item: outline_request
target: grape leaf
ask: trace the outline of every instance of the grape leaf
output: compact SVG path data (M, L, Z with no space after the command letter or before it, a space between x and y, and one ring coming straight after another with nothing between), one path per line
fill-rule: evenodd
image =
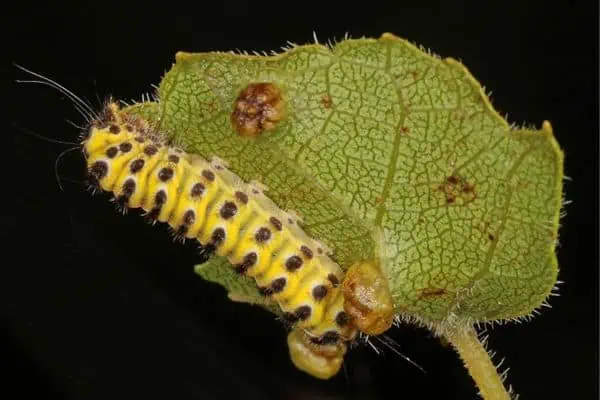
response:
M269 186L268 196L282 208L298 212L303 218L303 227L308 234L322 241L334 251L333 258L345 269L355 261L376 256L382 257L398 315L427 322L442 322L455 317L474 322L516 318L528 315L544 301L555 284L558 271L555 249L562 198L563 156L547 121L540 130L512 128L493 108L479 84L458 61L436 57L389 33L378 39L348 39L330 47L319 45L295 46L276 56L249 56L226 53L177 53L175 64L161 82L154 120L172 139L188 151L208 157L215 155L229 162L231 170L246 180L256 179ZM286 105L286 117L271 131L252 139L239 136L229 120L237 95L251 82L271 82L281 88ZM224 285L228 290L252 296L251 283L217 273L217 268L206 267L203 277ZM224 264L218 258L209 265Z

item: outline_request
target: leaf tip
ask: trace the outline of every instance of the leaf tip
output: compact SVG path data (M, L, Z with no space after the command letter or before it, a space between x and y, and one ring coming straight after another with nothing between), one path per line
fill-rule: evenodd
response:
M400 41L404 41L405 40L396 35L390 32L385 32L380 36L380 40Z
M201 275L206 264L199 264L194 266L194 272L199 275Z
M550 122L546 120L544 120L542 124L542 131L548 135L553 136L553 130L552 126Z

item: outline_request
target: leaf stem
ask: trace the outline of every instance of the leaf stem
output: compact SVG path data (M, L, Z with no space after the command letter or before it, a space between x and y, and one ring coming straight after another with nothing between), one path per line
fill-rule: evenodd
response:
M463 361L465 366L479 389L481 397L485 400L510 400L511 396L505 387L503 382L503 378L499 375L497 370L483 344L479 339L477 334L473 326L456 326L453 330L446 330L444 335L456 350Z

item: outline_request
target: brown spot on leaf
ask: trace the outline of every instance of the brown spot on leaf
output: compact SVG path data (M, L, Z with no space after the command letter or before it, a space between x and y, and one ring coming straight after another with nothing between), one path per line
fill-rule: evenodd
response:
M274 129L279 121L284 118L285 110L285 103L282 97L281 91L275 84L267 82L262 82L258 83L251 83L245 89L241 91L234 104L234 109L231 115L231 122L236 131L242 136L253 137L257 136L263 132Z
M459 183L460 180L458 176L453 175L448 177L447 178L447 182L454 185L458 183Z
M490 241L494 241L496 238L496 237L493 233L489 232L491 233L488 233L488 238Z
M401 136L408 136L410 133L410 128L406 126L402 126L400 129L400 132Z
M323 103L324 108L329 109L331 109L333 104L332 101L331 97L328 95L323 95L321 99L322 105Z
M442 296L446 294L446 289L442 288L429 287L427 288L422 289L419 295L419 299L427 298L438 297Z
M452 113L452 119L456 121L463 122L465 118L465 116L464 112L458 110Z
M462 191L465 193L470 193L474 192L475 186L467 182L465 182L462 187Z
M443 193L447 204L457 203L457 200L460 200L459 204L465 205L476 199L475 185L467 181L467 178L454 174L447 177L443 183L438 186L438 190Z

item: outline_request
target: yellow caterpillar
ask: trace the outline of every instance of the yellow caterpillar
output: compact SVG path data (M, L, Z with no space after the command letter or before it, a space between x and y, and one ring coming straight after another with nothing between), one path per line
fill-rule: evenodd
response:
M329 378L339 371L346 349L346 342L354 338L357 331L344 309L344 297L339 283L343 278L343 271L325 253L323 246L306 235L299 226L295 216L281 210L264 195L261 186L255 182L245 183L226 168L222 161L215 159L209 161L167 145L143 120L123 115L115 103L109 103L102 112L100 118L94 121L82 142L89 174L101 189L112 192L122 207L142 208L155 220L168 223L180 236L197 239L203 246L228 259L237 271L254 278L262 293L278 302L287 318L295 325L288 337L291 357L297 367L323 379Z
M69 90L50 79L22 67L17 67L41 80L21 81L47 85L66 95L87 121L80 144L86 160L88 173L95 186L112 193L123 208L141 208L155 221L167 222L179 236L196 239L207 249L227 258L238 272L254 278L262 294L277 302L287 319L295 325L287 337L291 360L299 369L321 379L328 379L340 370L348 344L360 332L370 335L379 335L391 327L394 315L393 302L386 279L377 260L363 260L348 267L345 276L341 268L328 257L328 252L321 243L307 236L299 226L297 216L283 211L263 194L264 187L256 182L246 183L226 168L225 162L215 158L209 161L169 145L163 136L142 119L122 112L116 103L108 101L99 113ZM386 341L381 342L412 363L410 359L401 354Z

